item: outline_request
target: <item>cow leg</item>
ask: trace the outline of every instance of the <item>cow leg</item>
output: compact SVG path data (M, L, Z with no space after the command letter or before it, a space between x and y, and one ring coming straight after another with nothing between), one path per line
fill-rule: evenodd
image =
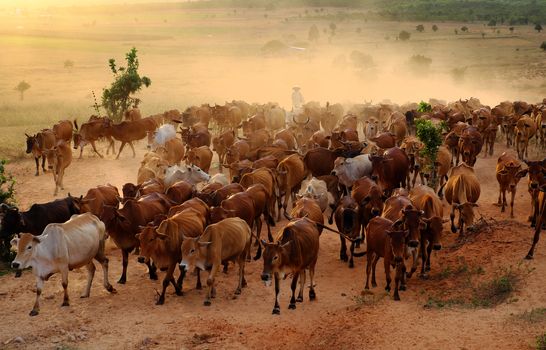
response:
M205 307L206 306L210 306L211 304L211 298L215 298L214 283L215 277L220 267L220 264L214 263L207 279L207 285L208 289L206 298L204 302Z
M277 200L277 211L278 209L277 216L277 222L281 221L281 215L282 203L281 201L282 197L280 196L278 196L276 200Z
M127 271L128 261L129 250L125 249L123 249L122 252L122 274L120 278L117 283L120 284L125 284L126 282L126 275Z
M385 290L388 292L390 292L391 288L390 286L391 282L390 269L390 263L389 259L385 259L384 257L384 264L386 281L386 285Z
M462 239L464 235L464 221L463 221L461 212L459 210L459 218L458 225L459 235L458 239Z
M546 205L546 198L544 198L541 204L541 206L540 211L536 212L537 216L535 227L535 232L532 245L528 253L525 258L528 259L533 259L534 252L536 245L539 241L540 235L542 228L543 220L545 215Z
M420 248L413 248L411 249L412 259L412 266L409 273L407 277L410 278L417 269L418 261L418 249Z
M309 268L310 283L309 300L312 301L316 299L316 294L314 288L314 284L315 264L312 264Z
M399 279L399 286L398 290L403 291L405 291L407 288L407 284L406 286L407 280L407 272L406 267L404 262L403 261L399 267L400 269L398 277Z
M296 302L303 302L303 291L305 287L306 277L306 273L304 269L302 272L302 275L300 279L300 288Z
M132 150L133 154L133 158L137 157L136 156L135 150L133 145L132 142L128 142L128 143Z
M395 281L394 294L394 298L395 302L400 300L399 291L399 286L401 287L400 285L403 280L403 276L405 273L405 266L403 262L395 268ZM405 291L405 286L404 289Z
M95 141L91 141L90 143L91 143L93 150L100 158L103 158L103 156L98 152L96 148Z
M186 273L186 270L184 266L179 265L179 269L180 273L179 277L177 281L177 284L180 291L180 295L183 295L183 281L185 277Z
M503 197L501 207L501 212L505 212L506 202L506 190L503 190L502 193Z
M82 159L83 153L83 145L81 145L80 148L80 152L79 159Z
M103 272L103 285L106 290L111 293L116 293L116 291L110 283L109 281L108 274L108 270L109 260L104 254L104 241L101 242L101 247L99 248L99 252L95 258L95 260L96 260L101 264Z
M515 195L516 189L514 188L512 189L511 190L511 200L510 204L511 208L510 215L511 218L514 218L514 205Z
M86 290L85 288L84 292L81 296L81 298L88 298L90 294L90 291L93 279L96 269L95 265L94 265L93 261L90 261L86 266L88 274Z
M457 231L457 229L454 224L455 214L455 208L453 204L451 207L450 217L451 223L451 229L452 233L456 233Z
M497 204L498 206L502 206L502 187L499 186L499 195Z
M416 167L414 170L412 182L412 187L415 187L415 185L419 171Z
M426 271L425 267L427 259L428 248L432 246L429 242L428 247L427 244L428 242L422 238L420 246L421 260L421 272L420 277L422 278L426 278Z
M275 272L274 274L275 294L275 302L272 314L276 314L279 315L280 313L279 299L280 293L280 279L279 274Z
M126 143L127 142L123 142L122 140L121 144L118 154L116 158L116 160L120 158L119 157Z
M426 264L425 271L427 271L427 272L431 270L431 260L432 248L432 244L428 244L430 245L427 248L427 253Z
M355 242L351 242L350 249L349 267L350 268L354 268L354 262L353 258L354 256Z
M238 259L239 271L239 278L238 285L234 293L234 294L239 295L240 295L245 282L244 279L245 256L245 255L247 255L243 252L244 253L241 253Z
M175 264L170 264L172 265L169 265L168 269L162 282L162 292L159 297L156 303L156 305L163 305L165 300L165 296L166 290L168 286L173 278L173 274L175 266Z
M44 279L40 276L36 276L36 299L33 308L29 314L31 316L35 316L39 314L39 312L40 308L39 301L42 291L44 283Z
M368 252L367 256L366 273L366 281L364 289L367 290L369 290L369 279L372 268L373 258L374 260L375 255L374 253Z
M291 284L291 291L292 293L290 301L288 308L291 309L296 309L296 305L295 292L297 285L298 278L299 276L299 272L295 272L297 273L294 273Z
M35 157L36 171L35 176L39 176L39 158ZM45 158L43 158L44 160L45 163Z
M61 268L62 285L64 293L63 302L61 306L69 306L69 298L67 290L68 284L68 266L64 266L66 267Z
M340 251L340 260L347 262L348 260L347 252L346 251L347 247L346 246L346 242L344 237L340 235L341 246Z
M196 288L197 290L201 290L202 289L202 285L200 275L200 269L198 268L196 268L197 277Z
M380 256L376 254L372 263L372 288L373 288L377 287L376 276L376 267L378 262L380 258Z
M158 278L157 272L157 268L153 262L149 259L148 260L146 263L147 267L148 265L149 278L152 280L157 280Z

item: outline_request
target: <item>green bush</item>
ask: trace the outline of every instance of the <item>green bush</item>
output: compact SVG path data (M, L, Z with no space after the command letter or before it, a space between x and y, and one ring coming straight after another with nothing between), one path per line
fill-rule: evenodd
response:
M546 333L543 334L537 337L536 345L536 349L539 350L546 350Z
M14 191L15 181L11 175L5 173L5 164L8 162L5 160L0 160L0 203L5 204L15 204ZM10 262L14 258L13 254L10 249L10 243L11 237L3 237L0 241L0 261L5 262Z
M124 113L132 106L137 106L140 100L130 96L141 90L143 85L146 87L150 86L151 80L145 76L140 76L138 72L139 62L137 55L137 50L133 47L126 56L127 67L116 66L115 59L111 58L109 61L109 66L114 76L114 81L109 88L103 88L102 105L105 109L109 117L115 121L120 121Z
M435 164L437 157L438 150L443 141L442 138L442 132L441 127L436 127L429 119L416 119L416 134L418 138L424 145L423 149L421 151L421 156L425 158L426 162L423 171L431 174L430 185L434 188L437 180L434 169L435 169L434 163ZM425 105L429 105L422 101L419 108Z
M546 51L546 41L543 41L540 47L542 50Z
M409 40L411 35L409 32L405 31L401 31L398 36L399 39L403 41Z

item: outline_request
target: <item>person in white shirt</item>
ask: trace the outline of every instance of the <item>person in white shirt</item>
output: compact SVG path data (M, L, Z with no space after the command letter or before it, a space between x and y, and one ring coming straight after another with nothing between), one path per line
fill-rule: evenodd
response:
M295 112L299 112L301 109L304 103L304 99L301 93L300 88L301 87L296 86L294 88L293 86L292 99L292 111Z

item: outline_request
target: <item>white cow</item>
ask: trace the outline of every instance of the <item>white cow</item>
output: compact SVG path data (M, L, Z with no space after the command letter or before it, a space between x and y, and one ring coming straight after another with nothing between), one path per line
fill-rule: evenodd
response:
M200 182L208 182L211 176L205 172L195 165L190 166L172 166L167 169L165 175L164 183L166 188L170 187L172 185L177 182L182 180L194 185Z
M13 269L20 270L31 267L36 278L36 300L30 316L36 316L39 312L39 300L45 280L55 273L60 272L62 276L62 284L64 291L64 298L62 306L69 306L69 299L67 291L69 270L86 266L88 271L87 286L81 297L84 298L89 297L92 282L96 268L92 259L96 260L102 265L104 276L104 288L110 292L116 292L108 280L108 260L104 255L105 241L105 225L97 217L90 213L74 215L64 224L49 224L40 236L34 236L25 232L19 238L15 238L10 242L17 250L17 254L11 265Z
M317 201L320 207L322 212L323 212L327 209L328 205L334 205L334 199L332 195L328 190L326 182L313 177L309 180L304 180L302 183L301 188L297 195L298 198L305 197L313 199Z
M352 158L347 158L339 157L335 160L334 164L334 168L331 174L338 177L340 183L348 188L352 187L353 183L364 176L370 176L372 172L372 163L368 154L364 155L360 155L356 157Z

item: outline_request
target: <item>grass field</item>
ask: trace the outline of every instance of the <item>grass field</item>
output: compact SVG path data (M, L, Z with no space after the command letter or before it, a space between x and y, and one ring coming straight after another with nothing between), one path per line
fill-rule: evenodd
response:
M0 40L2 44L0 91L0 128L5 136L0 139L0 156L10 158L23 156L24 132L32 133L61 119L87 119L93 112L92 90L99 97L112 78L106 62L113 56L119 63L131 46L138 47L142 73L152 78L152 86L141 93L141 108L146 115L174 108L183 109L189 104L222 103L227 100L242 99L252 102L276 101L288 107L291 85L300 85L307 100L354 102L371 99L376 102L385 99L400 103L434 97L448 100L473 96L493 105L503 100L523 99L534 102L546 96L546 54L538 48L545 37L533 30L533 26L516 26L512 34L506 26L491 28L482 23L437 23L439 30L433 33L430 23L425 23L425 32L419 34L414 27L420 23L347 20L336 22L336 34L330 38L329 20L307 16L314 11L301 8L267 11L263 9L184 9L173 5L142 7L120 5L101 8L35 10L18 14L10 10L0 11ZM304 52L291 50L275 55L262 55L261 48L269 40L280 40L288 45L309 46ZM430 68L411 73L406 63L416 53L433 59ZM356 68L349 58L354 49L372 56L374 65ZM319 27L321 37L317 43L307 44L308 29L313 23ZM32 84L22 102L14 88L21 79ZM455 82L451 73L453 68L465 68L463 82ZM411 32L411 38L406 43L395 39L402 29ZM350 10L327 8L321 13L334 14ZM68 70L62 63L71 59L76 65ZM470 31L463 34L459 28L465 24Z

